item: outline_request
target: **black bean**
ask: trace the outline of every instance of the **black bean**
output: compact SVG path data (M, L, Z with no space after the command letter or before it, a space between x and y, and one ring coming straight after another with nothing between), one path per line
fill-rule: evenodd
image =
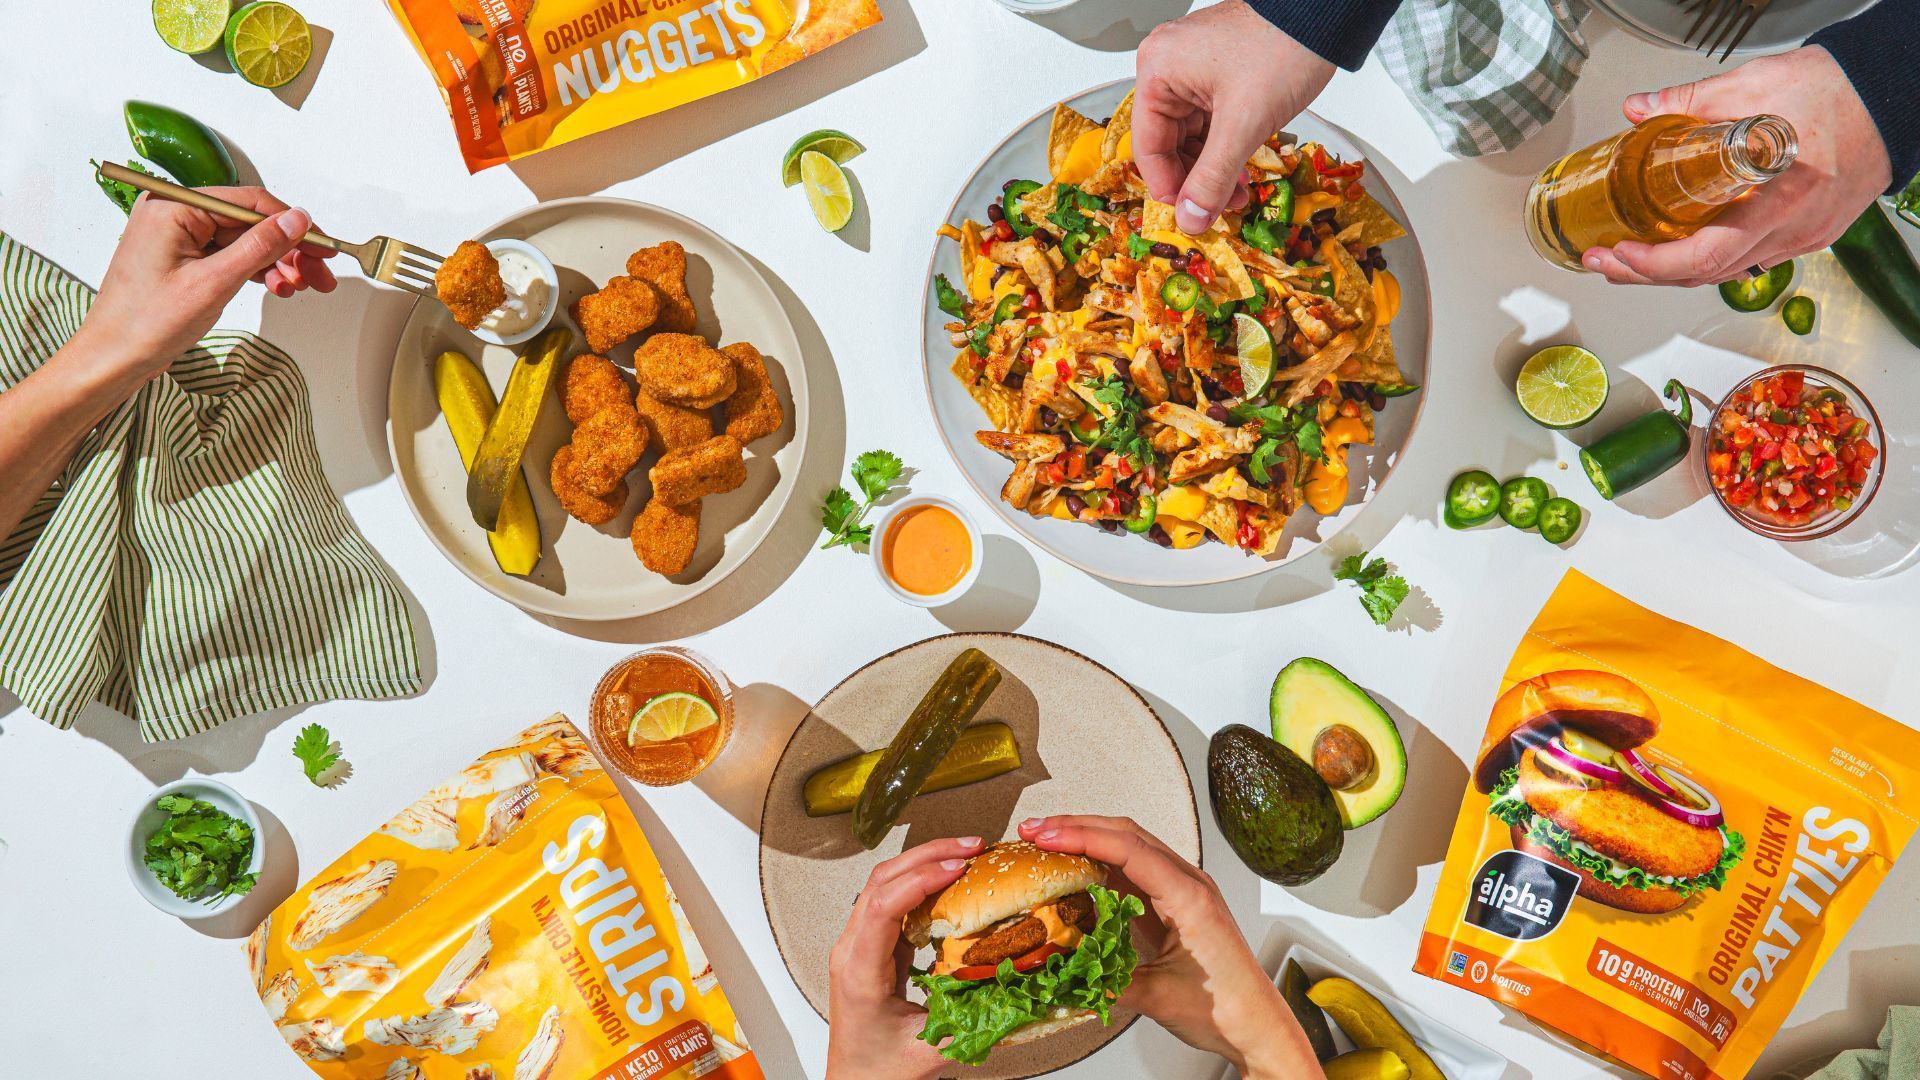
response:
M1008 375L1004 381L1004 385L1010 389L1019 390L1024 387L1025 374L1016 372Z
M1190 260L1198 258L1202 256L1202 252L1196 248L1191 247L1187 249L1186 254Z
M1066 496L1066 504L1071 514L1078 517L1086 511L1086 503L1078 494L1069 492Z
M1381 248L1377 245L1366 248L1365 255L1369 260L1381 254Z
M1120 523L1111 519L1105 519L1099 522L1099 527L1104 531L1111 533L1117 532Z
M1170 264L1173 270L1179 272L1187 272L1190 265L1188 257L1182 254L1173 256L1170 260Z
M996 265L991 277L991 283L997 283L1000 278L1009 271L1009 267L1002 265Z
M1133 507L1134 499L1132 495L1124 491L1116 490L1113 495L1116 511L1123 514L1130 513Z
M1366 390L1363 384L1352 382L1344 381L1338 384L1342 396L1348 399L1357 400L1364 398Z
M1311 215L1311 220L1316 223L1325 223L1331 225L1337 223L1337 211L1332 208L1329 208L1317 211Z
M1202 377L1202 386L1208 398L1221 398L1227 396L1219 383L1210 378Z
M1005 181L1002 186L1002 191L1005 192L1010 190L1014 184L1018 183L1020 181L1016 178Z
M1211 419L1219 423L1224 423L1230 418L1230 414L1224 406L1218 403L1210 404L1207 410L1207 416Z
M1384 409L1387 402L1386 396L1376 390L1369 390L1367 397L1367 401L1370 408L1376 412Z
M1099 126L1106 127L1110 125L1112 119L1111 115L1099 122Z
M1133 377L1130 368L1130 364L1116 362L1114 366L1114 378L1119 382L1126 385L1131 385Z
M1172 244L1164 242L1156 242L1151 245L1150 252L1153 256L1170 259L1180 254L1178 248Z
M1058 418L1057 414L1052 408L1043 406L1040 412L1040 419L1043 427L1050 427L1054 425Z
M1170 548L1172 544L1171 538L1162 526L1157 523L1149 528L1147 535L1149 540L1157 545Z
M1050 236L1043 231L1036 230L1032 235L1039 248L1043 250L1053 247L1054 242Z
M988 205L987 214L989 220L996 223L1004 219L1005 213L1001 203L996 202Z
M1371 283L1374 275L1375 269L1371 262L1367 262L1362 264L1363 273L1367 281Z
M1373 268L1380 270L1385 270L1388 266L1387 260L1380 251L1376 248L1371 251L1369 263Z

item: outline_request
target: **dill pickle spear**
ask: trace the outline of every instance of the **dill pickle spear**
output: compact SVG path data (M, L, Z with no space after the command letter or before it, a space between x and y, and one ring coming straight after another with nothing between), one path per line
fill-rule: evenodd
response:
M891 741L862 788L852 812L852 834L867 850L877 846L957 741L961 733L1002 679L999 667L980 650L969 648L956 657L935 681Z
M521 464L528 441L558 366L558 358L571 342L571 330L557 326L542 333L517 360L498 409L485 432L469 472L466 498L475 523L491 532L498 526L501 510L514 479L523 477Z
M997 721L976 724L964 730L921 787L921 794L944 790L985 780L1017 769L1022 765L1018 746L1010 727ZM846 758L820 768L807 778L803 792L807 815L814 817L831 816L852 810L873 771L887 751L882 749Z
M442 351L433 367L436 393L464 467L470 470L483 436L497 410L497 402L482 370L462 352ZM497 565L505 573L523 576L530 574L539 562L543 546L538 520L531 501L529 488L523 473L512 481L501 509L497 527L486 535Z

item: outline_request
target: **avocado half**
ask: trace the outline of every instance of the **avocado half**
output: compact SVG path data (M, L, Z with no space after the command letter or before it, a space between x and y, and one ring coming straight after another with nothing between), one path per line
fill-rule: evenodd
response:
M1271 736L1306 762L1317 765L1315 747L1323 732L1340 727L1355 736L1372 757L1358 776L1344 786L1329 784L1345 829L1356 829L1385 813L1403 793L1406 775L1406 754L1398 730L1390 716L1361 689L1332 666L1316 658L1302 657L1285 666L1275 678L1270 695Z

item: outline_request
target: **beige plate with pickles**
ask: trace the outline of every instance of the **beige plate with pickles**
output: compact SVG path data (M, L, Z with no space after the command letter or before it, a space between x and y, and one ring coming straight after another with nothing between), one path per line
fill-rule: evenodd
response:
M689 252L688 288L700 313L698 331L718 344L749 340L763 353L788 416L785 428L747 447L747 483L737 491L706 499L697 554L687 573L669 579L645 570L632 551L628 529L647 492L644 469L655 458L652 450L629 480L630 498L622 513L598 528L568 518L551 493L547 476L551 456L572 434L559 399L560 377L545 402L523 463L542 533L543 558L529 577L502 573L466 506L466 472L439 408L432 377L433 359L445 349L460 351L480 364L498 397L520 350L485 344L459 328L438 302L416 302L396 348L389 390L388 442L396 476L409 506L435 546L467 576L496 596L534 612L578 620L610 620L650 614L677 605L711 588L740 566L766 537L791 497L807 440L808 399L805 366L790 320L753 260L706 227L669 210L623 199L584 196L536 205L481 231L476 239L517 238L529 241L550 257L560 275L558 323L575 330L569 357L587 349L565 311L573 300L622 273L627 255L641 246L677 239ZM632 342L609 354L630 375Z
M1019 820L1061 813L1130 816L1185 858L1200 863L1199 823L1194 793L1179 748L1153 708L1125 681L1099 663L1059 645L1014 633L960 633L923 640L871 661L828 692L796 729L775 768L764 801L759 831L761 888L775 942L796 984L816 1011L826 1016L828 955L852 902L876 863L929 840L966 835L1012 839ZM884 747L947 665L967 648L978 648L1001 668L1002 680L975 716L974 723L1001 721L1014 730L1022 767L981 782L917 796L875 851L866 851L852 837L848 813L815 818L806 815L802 794L805 779L820 767L857 753ZM1110 1027L1088 1024L1031 1044L997 1049L981 1067L955 1065L945 1074L979 1080L1007 1080L1054 1071L1086 1057L1120 1035L1134 1015L1117 1011Z

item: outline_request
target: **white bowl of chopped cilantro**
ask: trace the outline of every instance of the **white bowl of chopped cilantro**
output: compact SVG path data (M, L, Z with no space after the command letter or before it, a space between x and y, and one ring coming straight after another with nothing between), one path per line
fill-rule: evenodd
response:
M187 777L164 786L147 799L133 819L127 852L128 871L138 892L159 910L183 919L198 920L221 914L238 904L255 883L263 865L263 841L259 819L247 800L228 786L206 778Z

